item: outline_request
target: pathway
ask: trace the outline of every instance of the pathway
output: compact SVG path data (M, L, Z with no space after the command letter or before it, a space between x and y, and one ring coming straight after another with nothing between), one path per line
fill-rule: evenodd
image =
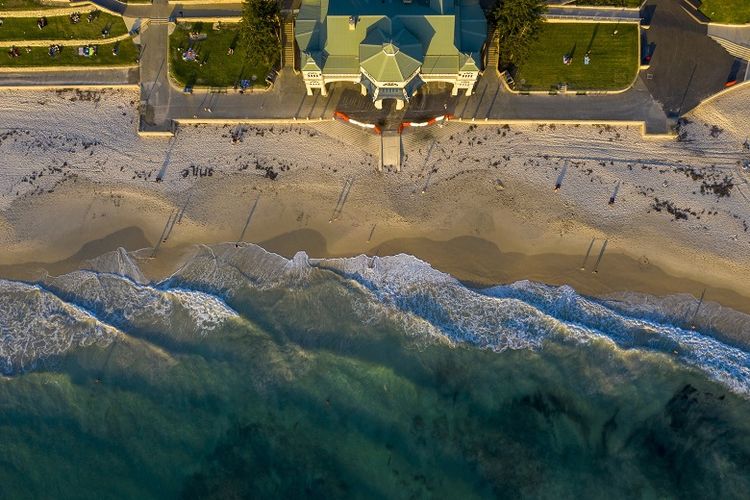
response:
M129 84L136 86L139 82L139 68L101 69L91 68L61 72L55 71L34 71L6 72L0 73L0 81L3 86L43 86L66 87L93 85L100 86Z
M640 12L636 9L586 8L582 8L574 6L567 6L563 7L557 6L549 6L545 15L546 19L559 20L584 21L628 22L640 22Z

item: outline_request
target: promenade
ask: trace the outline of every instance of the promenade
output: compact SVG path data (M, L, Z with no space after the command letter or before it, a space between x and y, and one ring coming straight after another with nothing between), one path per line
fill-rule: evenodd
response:
M170 132L179 120L248 120L281 119L302 121L328 119L338 110L363 120L394 126L402 120L416 121L447 113L468 120L507 120L631 122L644 122L646 133L661 134L669 132L671 123L705 98L721 90L731 66L739 64L702 30L690 25L687 16L679 18L680 28L689 33L690 40L700 42L700 50L694 50L695 45L677 45L659 37L670 32L678 14L668 0L650 0L649 5L657 14L652 16L650 33L658 45L651 68L640 73L633 86L625 92L599 95L544 94L522 95L508 91L493 68L486 69L472 96L451 97L449 89L435 86L419 93L404 110L398 112L387 104L382 111L376 110L369 99L360 95L358 85L335 84L326 96L307 96L301 77L290 68L283 68L271 90L240 93L232 89L197 90L188 95L169 78L168 57L170 28L177 19L210 21L217 18L241 18L242 3L214 4L190 3L183 4L157 0L150 4L127 4L114 0L93 0L95 6L141 22L141 49L140 68L103 70L0 73L0 86L34 85L55 86L140 84L141 110L140 130L150 132ZM637 20L637 10L618 10L576 9L552 7L547 17L587 20L617 17L618 21ZM692 66L700 77L687 81ZM660 53L669 53L669 60L658 61ZM669 24L666 28L659 27L660 20ZM652 43L644 36L644 43Z

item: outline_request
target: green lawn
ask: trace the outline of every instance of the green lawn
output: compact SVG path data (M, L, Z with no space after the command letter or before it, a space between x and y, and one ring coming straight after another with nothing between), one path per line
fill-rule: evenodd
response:
M240 48L238 24L223 24L221 30L214 30L210 23L178 24L170 39L170 74L179 85L187 86L235 87L242 79L252 80L252 75L256 77L255 86L266 86L264 80L271 68L263 66L253 66L247 60L246 53ZM182 54L191 47L198 53L197 61L183 61ZM206 40L194 41L189 40L189 32L196 32L207 35ZM227 55L229 47L235 47L234 55Z
M699 9L714 22L732 24L745 24L750 23L750 0L703 0Z
M12 41L19 40L59 40L82 39L93 39L102 38L101 31L105 26L109 26L109 38L127 33L127 29L121 17L112 15L99 11L96 19L90 23L86 19L87 14L83 13L81 21L76 24L72 24L68 16L53 16L47 17L48 25L40 30L37 25L37 18L5 18L3 24L0 28L0 40Z
M644 0L577 0L573 4L584 6L599 6L622 7L639 7Z
M9 47L0 48L0 67L16 67L20 68L29 67L96 66L133 65L139 54L139 48L128 39L123 41L98 45L97 55L90 57L78 56L78 46L74 44L63 46L61 53L54 58L50 57L48 53L48 47L31 47L29 53L26 48L20 48L21 57L13 58L8 55ZM112 53L112 47L119 43L119 53L116 57Z
M61 8L68 7L67 2L63 2L54 4L44 4L36 0L0 0L0 11L34 10Z
M538 40L532 46L529 57L517 70L514 76L517 90L550 90L557 87L559 83L567 83L569 91L600 90L621 90L631 85L637 73L639 64L638 47L638 26L634 24L588 23L545 23ZM572 63L568 65L563 64L563 57L567 54L572 56ZM589 65L584 65L584 55L589 51L591 61Z

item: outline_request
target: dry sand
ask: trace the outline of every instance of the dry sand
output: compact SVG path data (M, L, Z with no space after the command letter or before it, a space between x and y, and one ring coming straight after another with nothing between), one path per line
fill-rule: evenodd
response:
M406 133L403 171L377 173L372 139L339 124L258 128L198 126L182 128L174 140L140 139L135 135L137 93L121 89L96 93L19 91L2 92L4 107L0 122L0 276L33 280L41 272L59 273L77 266L79 262L120 246L132 250L157 244L171 215L177 218L156 259L143 262L153 277L164 275L198 243L236 241L241 238L287 256L304 249L313 257L411 253L464 280L484 284L531 279L553 284L568 283L582 293L599 295L626 290L664 295L683 291L698 296L705 287L707 299L750 313L750 186L741 165L749 156L750 86L736 89L694 111L680 127L680 140L644 140L635 128L594 126L471 126L456 124ZM353 182L340 212L336 209L343 187ZM608 243L597 273L592 272L604 240ZM592 238L596 238L584 270L580 270ZM607 203L616 190L615 204ZM258 200L249 224L248 215Z

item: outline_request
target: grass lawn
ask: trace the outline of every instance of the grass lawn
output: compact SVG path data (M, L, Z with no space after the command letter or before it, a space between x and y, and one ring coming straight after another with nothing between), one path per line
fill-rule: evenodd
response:
M621 7L639 7L644 0L577 0L573 4L584 6L598 6Z
M68 15L47 17L48 25L40 30L37 25L37 18L5 18L3 24L0 28L0 40L12 41L39 40L97 39L102 37L101 32L104 27L109 27L109 37L122 35L127 33L127 29L121 17L112 15L99 11L96 19L90 23L86 19L87 14L83 14L80 22L72 25Z
M569 91L584 90L619 90L627 88L633 81L639 66L638 43L638 26L634 24L586 23L546 23L543 28L538 40L533 44L528 59L520 65L514 76L517 90L547 90L556 89L559 83L567 83ZM568 65L563 64L563 58L566 54L572 56L572 63ZM584 65L584 56L588 50L591 61L589 65ZM612 34L617 29L617 35Z
M745 24L750 23L750 0L702 0L700 10L714 22L732 24Z
M36 0L0 0L0 11L32 10L37 10L68 7L67 1L53 4L44 4Z
M210 23L178 24L169 41L170 47L170 74L178 84L185 86L233 87L244 79L252 81L253 74L255 78L254 86L266 87L264 80L271 68L264 66L253 66L247 60L246 53L240 48L238 24L222 24L221 31L214 30ZM195 61L184 61L182 55L190 47L198 53ZM196 32L207 36L204 40L189 40L189 32ZM229 47L235 47L234 55L227 55Z
M123 41L99 45L97 55L90 57L78 56L78 45L74 44L63 46L61 53L53 59L48 54L48 47L31 47L31 52L27 52L25 48L20 48L21 56L14 59L8 55L9 48L3 46L0 56L0 67L16 67L20 68L29 67L94 66L125 65L134 64L139 54L139 48L129 39ZM119 44L119 53L116 57L112 53L112 49L115 44Z

